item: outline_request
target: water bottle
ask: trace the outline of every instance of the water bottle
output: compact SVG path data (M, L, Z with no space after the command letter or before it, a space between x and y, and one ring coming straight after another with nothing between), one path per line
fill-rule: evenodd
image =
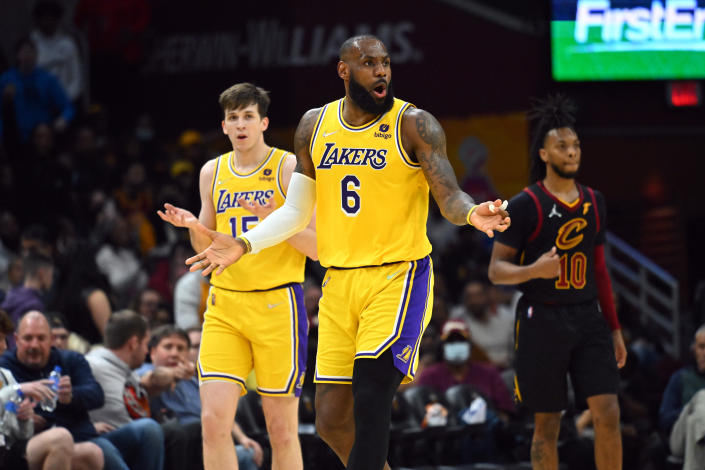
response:
M12 442L10 438L14 429L18 429L18 421L17 414L20 404L24 398L24 394L17 384L13 387L15 392L8 401L4 405L5 410L0 421L0 436L2 439L1 445L9 446Z
M51 373L50 372L49 378L52 382L50 388L54 393L53 397L42 400L40 404L42 410L47 412L51 412L55 409L57 401L58 395L58 389L61 373L61 367L57 365Z

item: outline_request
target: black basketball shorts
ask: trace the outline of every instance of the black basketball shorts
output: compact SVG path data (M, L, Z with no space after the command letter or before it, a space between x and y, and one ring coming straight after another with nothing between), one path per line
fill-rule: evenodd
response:
M619 379L611 332L599 308L597 300L575 305L550 305L534 302L522 297L518 302L515 321L515 398L534 412L558 412L568 407L568 392L567 381L569 376L575 392L576 403L581 404L589 397L602 394L617 394Z

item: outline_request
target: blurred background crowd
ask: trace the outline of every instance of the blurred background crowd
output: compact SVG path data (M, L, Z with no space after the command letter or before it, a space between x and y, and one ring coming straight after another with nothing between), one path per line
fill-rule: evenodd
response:
M17 25L4 31L0 68L0 321L11 357L15 352L14 332L26 312L37 311L47 315L53 348L84 354L105 344L106 327L117 312L132 311L146 321L150 353L141 360L168 371L165 384L152 390L150 416L162 424L176 421L185 426L175 401L162 397L182 382L191 383L209 280L189 271L183 261L193 254L187 233L162 222L155 213L166 202L199 213L198 173L203 163L229 149L220 130L216 94L237 81L254 80L263 74L250 62L255 78L231 72L207 90L208 112L190 106L189 89L200 87L196 76L175 75L174 80L185 85L176 92L151 70L160 65L168 70L169 58L156 59L146 51L145 43L168 49L168 40L151 37L150 22L167 9L166 2L133 0L122 2L40 0L5 4ZM432 203L427 230L434 248L435 296L432 320L421 344L418 380L398 392L389 459L395 467L483 462L516 462L528 460L531 420L512 403L515 290L490 285L486 275L492 240L475 230L449 224ZM677 224L697 218L693 233L677 226L674 235L680 250L662 256L654 247L652 255L672 262L667 268L682 279L683 348L675 354L662 348L658 332L615 293L629 354L620 391L626 469L666 468L669 452L666 443L674 420L666 416L683 405L683 397L671 403L663 393L673 373L688 365L702 375L705 359L698 360L695 330L705 318L701 267L692 267L700 252L688 249L702 230L702 218L683 204L681 195L671 200L668 182L652 171L639 174L641 183L620 182L650 201L679 211L665 217ZM273 121L281 120L266 137L269 144L291 149L291 130L300 111L322 103L333 88L333 97L341 93L331 63L314 63L327 73L321 97L299 109L300 97L273 93ZM593 468L590 417L579 403L566 412L561 437L561 457L572 469ZM268 467L266 436L258 418L257 398L243 400L240 431L232 432L253 466ZM336 461L307 425L313 424L313 386L308 373L301 405L302 440L310 468L335 468ZM638 245L650 235L634 230L633 204L609 177L612 183L604 191L619 234ZM310 326L309 371L315 362L317 308L324 268L309 259L304 287ZM462 187L482 200L511 196L479 173L459 171ZM405 58L395 73L401 77L397 90L407 92L405 72L421 59ZM587 182L602 190L599 176L612 172L603 165L587 169ZM480 62L476 69L462 68L459 73L489 72L489 65ZM159 358L158 350L165 340L174 355ZM263 84L272 88L295 73L288 69L278 81ZM462 146L453 157L455 163L463 159ZM500 101L498 112L512 107ZM108 433L110 428L96 427L96 433ZM148 94L164 90L156 100ZM480 409L480 418L469 414ZM529 92L544 91L536 85Z

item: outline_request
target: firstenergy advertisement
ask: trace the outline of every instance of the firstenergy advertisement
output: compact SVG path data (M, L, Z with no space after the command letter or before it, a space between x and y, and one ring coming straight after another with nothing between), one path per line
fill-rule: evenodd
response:
M705 78L705 0L553 0L551 34L553 77L559 81L674 79L688 79Z

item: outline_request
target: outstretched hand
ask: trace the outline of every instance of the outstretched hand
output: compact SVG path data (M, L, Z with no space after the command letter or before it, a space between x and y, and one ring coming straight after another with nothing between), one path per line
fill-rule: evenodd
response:
M225 268L239 260L245 252L245 248L243 244L231 236L209 229L202 224L198 223L194 228L211 239L212 243L202 252L186 260L186 264L190 266L190 271L195 271L203 268L202 275L206 276L215 270L217 275L221 274Z
M510 225L511 221L509 215L506 210L507 205L506 201L503 202L499 199L492 201L484 202L478 205L477 209L474 210L470 217L470 221L475 228L485 233L491 238L494 236L494 230L502 232L506 230Z
M198 219L189 211L172 205L168 203L163 204L165 208L164 212L158 210L157 212L160 218L165 221L170 223L176 227L193 228L199 223Z
M239 198L237 201L240 206L249 212L256 216L261 220L264 219L276 209L276 204L273 197L270 197L264 205L258 201L251 202L243 198Z

